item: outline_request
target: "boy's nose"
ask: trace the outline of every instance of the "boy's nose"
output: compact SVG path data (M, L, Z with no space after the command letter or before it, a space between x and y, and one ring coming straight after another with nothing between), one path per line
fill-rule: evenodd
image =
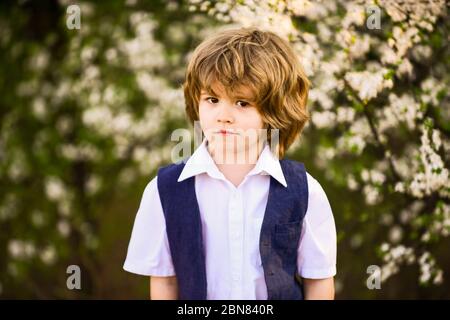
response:
M223 103L220 108L219 115L218 113L217 121L220 123L232 123L234 122L234 118L231 112L231 106L226 103Z

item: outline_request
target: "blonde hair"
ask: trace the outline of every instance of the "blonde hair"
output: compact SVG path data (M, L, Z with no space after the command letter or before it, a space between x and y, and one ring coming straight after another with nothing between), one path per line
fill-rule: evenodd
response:
M192 123L200 119L198 108L201 89L213 92L211 85L217 82L221 83L229 95L236 88L244 86L250 89L254 96L254 101L262 117L267 129L279 129L279 136L278 155L280 159L284 157L285 152L301 132L309 118L309 114L306 106L309 88L310 84L298 59L289 43L272 32L262 31L256 28L239 28L220 32L202 42L194 51L187 68L185 80L183 86L187 116ZM270 143L270 131L268 137Z

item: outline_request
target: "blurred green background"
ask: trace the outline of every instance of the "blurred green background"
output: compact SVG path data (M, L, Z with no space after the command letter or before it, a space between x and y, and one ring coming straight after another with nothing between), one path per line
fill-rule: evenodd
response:
M206 36L234 21L206 9L221 5L220 1L203 5L197 1L56 1L39 1L1 1L0 6L0 298L65 299L146 299L148 295L148 278L126 273L122 268L134 220L144 188L155 174L158 167L169 163L171 149L176 143L169 140L175 128L190 128L184 114L184 100L181 87L189 54ZM376 119L366 127L372 129L383 122L376 120L378 107L390 101L388 89L375 98L357 99L349 78L350 86L332 88L328 91L332 106L327 108L319 94L327 91L313 91L309 104L312 115L338 114L338 107L345 106L356 114L349 120L322 127L320 117L316 116L287 156L305 163L308 172L322 184L332 206L338 231L338 259L335 296L339 299L450 299L450 267L448 198L449 194L448 176L422 197L395 189L399 181L410 181L389 168L385 151L416 159L416 150L420 154L421 130L400 123L385 131L385 150L377 139L368 137L365 146L339 144L342 138L354 137L356 119ZM417 123L424 123L431 132L439 131L443 147L434 146L443 163L439 173L448 169L449 110L448 81L450 72L448 15L435 14L432 33L420 29L421 40L415 44L429 48L427 59L408 52L415 76L407 79L395 72L401 63L392 64L384 79L393 79L396 95L413 93L426 117L412 119ZM389 25L377 34L360 26L352 29L359 36L367 34L377 40L368 48L342 48L333 34L327 43L323 34L324 26L308 16L292 17L293 25L300 30L318 36L320 46L327 50L322 58L327 61L356 50L364 51L364 57L356 56L346 71L364 72L371 62L379 60L377 45L395 37L393 26L404 22L391 19L383 8L383 22ZM382 243L389 243L390 248L403 244L407 248L414 248L415 263L402 262L402 250L393 253L399 266L377 291L366 287L367 266L387 263ZM81 267L82 290L68 290L66 267L75 264ZM336 7L328 7L327 21L343 21L347 15L345 2L331 1ZM433 259L430 281L420 281L424 263L417 263L424 252L431 252ZM67 8L73 3L81 9L80 29L69 29ZM421 84L431 77L440 85L432 92ZM370 201L365 184L370 185L379 201ZM377 182L372 167L385 174ZM426 94L437 101L428 103L420 96ZM318 78L312 78L313 88L320 87ZM443 279L432 282L441 269ZM343 80L345 75L336 73L335 78ZM428 231L429 240L420 237ZM273 1L272 7L285 1Z

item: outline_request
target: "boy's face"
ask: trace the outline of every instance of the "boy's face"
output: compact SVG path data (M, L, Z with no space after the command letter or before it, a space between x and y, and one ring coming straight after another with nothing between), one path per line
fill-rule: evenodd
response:
M201 127L208 141L208 146L209 150L225 156L224 163L237 163L230 156L238 154L245 156L245 163L258 157L264 138L264 123L261 115L252 99L251 91L247 88L243 86L232 93L233 97L229 97L221 84L211 86L216 94L202 90L199 102L199 115ZM242 163L242 158L240 158L239 163Z

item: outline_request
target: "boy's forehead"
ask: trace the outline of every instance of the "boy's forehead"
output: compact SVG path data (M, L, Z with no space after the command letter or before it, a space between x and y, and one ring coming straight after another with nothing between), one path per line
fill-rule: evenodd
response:
M234 88L230 88L228 94L227 93L226 89L222 84L218 83L213 83L213 84L209 86L209 88L204 87L203 89L202 87L201 93L211 93L219 95L224 96L229 94L233 96L234 97L253 97L253 94L251 89L247 86L243 84L238 86Z

